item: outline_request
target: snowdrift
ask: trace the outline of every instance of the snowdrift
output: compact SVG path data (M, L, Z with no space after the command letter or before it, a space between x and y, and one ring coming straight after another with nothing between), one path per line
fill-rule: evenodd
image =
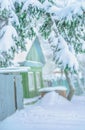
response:
M50 92L48 92L48 93L43 96L45 97L42 97L38 103L40 104L38 105L45 106L55 106L55 107L59 105L68 105L66 106L72 105L70 101L69 101L65 98L64 97L59 95L59 94L54 91Z

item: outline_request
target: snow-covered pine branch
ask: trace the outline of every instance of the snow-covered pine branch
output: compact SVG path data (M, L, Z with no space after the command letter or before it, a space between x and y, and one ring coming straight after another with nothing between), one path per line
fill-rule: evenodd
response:
M77 0L75 0L75 2L72 1L68 2L67 0L63 1L62 0L58 1L50 0L18 0L20 1L14 0L5 0L5 4L3 0L0 0L0 7L1 5L0 11L7 10L8 10L9 13L11 17L8 17L8 22L10 19L11 24L15 29L16 30L18 35L17 44L20 48L21 49L25 50L25 38L27 37L31 38L35 36L36 34L35 28L37 28L37 32L41 34L43 38L48 39L49 36L53 30L52 27L55 21L56 28L58 33L62 40L60 41L65 41L68 47L68 51L69 50L69 46L71 46L73 47L75 52L82 52L83 46L84 48L84 44L85 38L84 40L85 32L83 28L85 24L85 2L84 0L80 2ZM70 56L70 54L73 58L73 53L71 54L71 51L69 51L64 52L68 54L68 55L67 59L71 60L71 58L68 58ZM70 62L70 67L72 67L77 68L71 63ZM61 56L59 61L60 63L62 59ZM63 65L64 69L65 69L65 64ZM62 49L61 47L61 51L63 51ZM59 54L63 54L61 53L59 52ZM59 47L61 45L60 43ZM64 56L63 60L65 58ZM63 61L62 63L64 63ZM6 12L7 14L7 11ZM16 45L16 42L15 43Z
M13 59L14 55L14 53L17 47L16 46L14 38L17 37L17 33L15 28L13 26L13 22L17 21L17 19L16 21L17 17L15 14L14 16L15 12L14 14L14 8L13 1L11 0L4 0L6 1L0 0L0 58L1 56L0 61L0 66L6 66L10 64L10 62L11 64L10 59ZM16 16L16 20L15 18L15 16Z
M59 67L60 67L65 70L72 71L70 72L78 71L78 62L75 56L75 54L74 54L70 51L68 46L66 42L62 36L59 36L59 37L54 40L56 41L52 41L56 43L56 46L54 46L53 53L53 59L55 63L59 65Z

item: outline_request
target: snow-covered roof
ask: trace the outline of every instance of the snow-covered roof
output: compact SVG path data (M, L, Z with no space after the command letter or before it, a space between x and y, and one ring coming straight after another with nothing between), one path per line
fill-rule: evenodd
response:
M0 74L1 74L4 73L2 74L7 73L14 73L27 72L30 70L30 67L8 67L6 68L0 68Z
M59 86L55 87L48 87L42 88L38 91L41 92L49 92L57 90L66 91L68 89L64 86Z
M42 67L44 65L42 63L35 61L29 61L27 60L23 62L20 62L20 65L23 66L36 67Z

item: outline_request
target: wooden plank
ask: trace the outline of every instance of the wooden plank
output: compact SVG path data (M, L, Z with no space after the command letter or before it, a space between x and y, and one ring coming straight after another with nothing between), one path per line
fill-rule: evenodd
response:
M0 74L0 120L4 119L5 118L9 115L13 113L14 113L15 109L14 98L13 92L14 94L13 85L13 81L14 83L13 78L13 76L9 75L11 76L7 75Z
M23 107L23 93L22 80L22 76L20 75L16 75L16 95L17 105L17 109L22 109Z
M7 116L8 116L15 112L16 109L15 104L14 91L14 76L12 75L8 75L4 77L6 77L6 82L5 86L7 90L6 93L6 100L7 112Z
M4 94L5 96L5 90L6 92L5 88L5 84L4 80L5 82L3 75L0 75L0 120L4 119L6 116L5 107L6 109L5 103L5 99L4 101L5 97Z

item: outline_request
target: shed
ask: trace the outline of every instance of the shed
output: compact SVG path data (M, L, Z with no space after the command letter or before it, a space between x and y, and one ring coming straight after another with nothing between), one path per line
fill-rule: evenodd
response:
M38 38L37 36L34 40L35 41L28 41L26 45L27 52L26 50L26 52L18 53L19 54L15 55L14 62L15 64L16 62L20 64L20 66L29 67L30 67L30 71L23 73L22 74L22 81L23 89L24 97L27 98L36 96L40 93L38 93L38 89L43 87L42 69L45 63L45 58L40 42Z
M20 74L22 71L22 73L28 71L28 69L27 68L23 68L19 67L17 68L9 67L7 68L0 68L0 120L3 120L4 119L15 112L18 109L22 109L23 107L23 95L22 82L22 78Z
M39 95L39 91L38 90L43 87L43 84L42 71L43 64L39 62L31 61L25 61L21 63L20 64L20 65L26 67L26 66L30 67L30 70L27 72L22 73L22 79L23 89L24 97L27 98L33 97Z

